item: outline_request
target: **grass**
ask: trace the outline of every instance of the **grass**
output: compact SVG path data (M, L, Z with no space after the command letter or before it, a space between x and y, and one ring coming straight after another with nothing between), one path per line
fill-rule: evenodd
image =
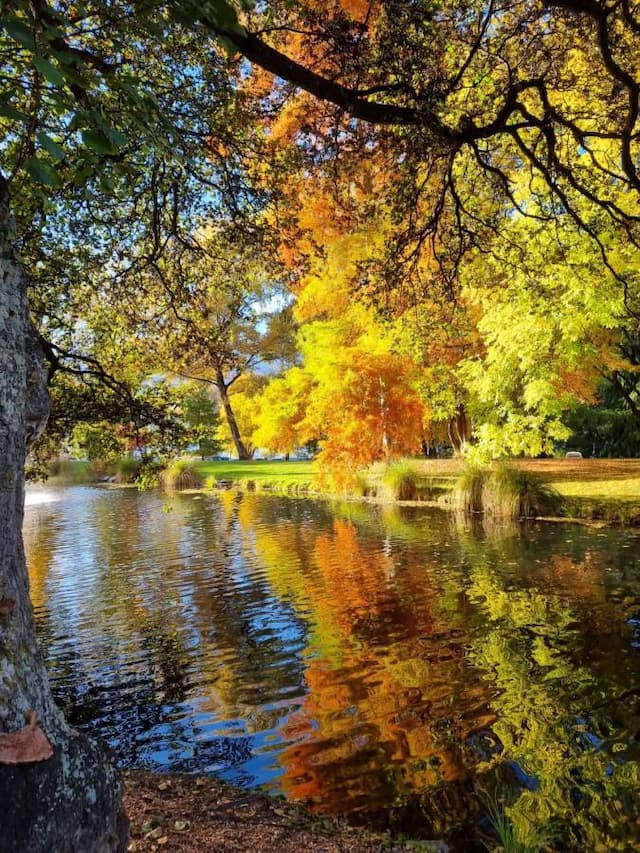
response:
M517 828L512 824L506 812L503 804L492 798L488 798L486 807L487 811L487 816L498 841L497 845L493 841L489 843L485 842L485 847L490 851L501 851L501 853L541 853L541 851L550 849L550 842L553 836L549 831L527 824L522 825Z
M249 490L269 490L281 492L299 492L318 491L317 474L317 467L313 461L224 460L222 461L199 461L194 463L194 468L208 485L225 484L233 484Z
M392 499L397 500L417 500L419 492L418 477L409 460L401 460L388 465L383 475L383 482L385 490Z
M549 487L559 495L559 504L556 510L544 514L556 514L571 518L603 520L613 523L640 525L640 459L592 459L572 460L561 459L518 459L504 463L507 467L534 476L540 483ZM422 482L430 480L442 488L445 501L452 503L455 499L455 483L465 468L462 460L454 459L432 460L415 459L410 462Z

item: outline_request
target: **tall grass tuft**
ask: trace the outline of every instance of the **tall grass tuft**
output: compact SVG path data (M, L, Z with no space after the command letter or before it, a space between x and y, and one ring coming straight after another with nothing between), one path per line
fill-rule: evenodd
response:
M383 476L383 482L384 490L388 497L397 500L417 500L418 496L418 483L416 474L409 463L400 461L389 465L386 469Z
M171 462L163 471L160 478L164 488L170 490L192 489L202 487L203 483L203 478L195 467L194 461L189 458L179 458Z
M541 853L548 850L555 849L556 833L551 826L537 826L528 821L520 823L515 827L506 812L505 805L493 797L486 797L486 804L487 817L498 840L497 846L493 840L489 842L483 842L488 851L502 851L502 853Z
M452 492L451 503L454 509L465 514L483 513L484 507L483 498L484 486L487 473L486 469L469 465L463 469L456 482Z
M122 484L132 483L137 480L141 472L142 464L140 460L128 456L119 458L115 461L115 482Z
M462 472L454 489L453 505L456 509L467 514L482 512L495 517L517 520L517 519L556 514L561 504L561 497L553 488L529 472L503 465L496 465L486 468L469 467Z

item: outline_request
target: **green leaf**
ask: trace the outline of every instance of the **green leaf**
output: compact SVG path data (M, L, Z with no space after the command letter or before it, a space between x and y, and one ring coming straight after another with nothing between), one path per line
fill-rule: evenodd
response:
M10 118L9 119L23 122L27 122L30 118L23 112L16 109L9 104L0 102L0 117Z
M102 131L96 130L85 130L81 133L84 144L91 150L99 154L114 153L115 149L112 142Z
M26 161L25 166L27 172L36 182L48 186L59 186L61 182L59 175L47 161L39 158L32 158Z
M0 22L0 26L15 40L27 48L35 51L35 41L32 31L23 23L16 18Z
M33 60L33 64L42 75L50 82L57 86L63 86L65 82L65 78L59 69L46 59L40 56L36 56Z
M56 142L43 132L39 132L36 137L40 145L56 160L62 160L65 158L66 154L65 150Z
M118 150L122 148L126 145L127 141L127 137L122 133L114 129L109 129L107 132L107 136L111 143L113 148Z

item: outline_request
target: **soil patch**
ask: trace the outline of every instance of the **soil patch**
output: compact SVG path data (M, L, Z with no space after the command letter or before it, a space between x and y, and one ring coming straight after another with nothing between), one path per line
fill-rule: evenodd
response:
M176 853L263 853L378 853L399 853L417 847L395 841L388 836L371 833L351 827L342 820L312 815L303 807L263 795L237 790L212 778L181 774L162 774L131 771L126 774L125 806L131 823L130 853L146 851L170 851ZM419 850L446 852L448 847L441 843L419 842Z

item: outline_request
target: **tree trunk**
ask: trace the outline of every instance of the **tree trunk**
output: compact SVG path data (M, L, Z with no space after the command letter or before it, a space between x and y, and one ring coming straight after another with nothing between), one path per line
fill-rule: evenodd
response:
M465 444L471 440L471 429L464 405L460 404L457 409L455 416L449 419L448 428L448 436L456 456L460 455L464 448Z
M103 853L125 850L128 825L121 806L122 782L105 750L96 742L70 728L53 702L43 661L37 644L21 534L24 497L24 464L27 445L42 432L48 415L46 377L37 336L29 321L24 275L13 249L13 225L9 216L7 187L0 176L0 804L0 847L4 853Z
M239 459L244 460L250 459L251 457L241 437L235 416L233 411L225 382L221 371L217 369L216 376L216 386L220 396L229 428Z

